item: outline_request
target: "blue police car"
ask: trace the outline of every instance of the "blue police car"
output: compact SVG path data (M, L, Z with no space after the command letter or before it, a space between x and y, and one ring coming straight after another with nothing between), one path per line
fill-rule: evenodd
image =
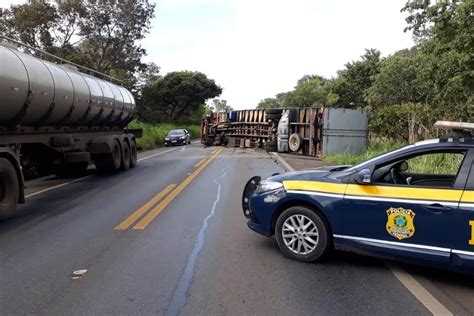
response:
M298 261L308 262L320 260L333 248L353 251L402 261L448 268L469 273L474 272L474 141L472 135L474 124L466 123L438 122L436 126L454 131L450 137L425 141L410 145L351 167L345 166L331 167L308 171L292 172L273 176L263 180L259 177L251 178L245 187L242 202L244 214L248 219L248 228L266 236L275 235L277 243L283 254Z

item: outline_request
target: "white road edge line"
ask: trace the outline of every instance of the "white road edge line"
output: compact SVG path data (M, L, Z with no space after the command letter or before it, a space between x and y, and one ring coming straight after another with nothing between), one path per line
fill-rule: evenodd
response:
M137 160L138 162L141 161L157 156L173 151L177 150L180 147L176 147L165 151L154 154L153 154L149 156L144 157Z
M275 152L271 152L270 154L275 157L277 158L277 159L287 171L289 171L291 172L296 170L284 160L279 154Z
M388 268L395 276L416 298L432 313L436 316L439 315L454 315L440 302L411 275L399 266L393 263L387 263ZM278 153L272 152L271 155L276 157L279 162L283 165L283 167L289 171L295 171L295 169L288 164Z
M53 186L54 187L47 188L27 195L25 195L25 198L29 198L35 196L49 191L55 189L71 184L91 177L94 175L87 175L89 176L82 177L68 182Z
M26 195L25 194L25 198L30 198L37 195L62 187L91 177L95 175L94 174L76 179L73 180L68 182L59 184L39 191ZM176 150L179 147L177 147L168 150L145 157L139 159L136 161L141 161L160 155Z
M435 316L440 315L453 315L450 311L420 284L414 277L397 265L392 263L387 263L388 268L403 285Z

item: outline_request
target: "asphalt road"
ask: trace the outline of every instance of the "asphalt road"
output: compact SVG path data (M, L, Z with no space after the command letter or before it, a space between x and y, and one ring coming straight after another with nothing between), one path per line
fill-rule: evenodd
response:
M324 263L308 264L294 262L282 256L274 240L257 235L247 228L241 212L241 190L248 179L255 174L267 176L284 170L270 156L260 151L234 149L204 148L199 144L143 153L137 168L115 175L96 175L93 171L85 178L72 181L50 177L29 182L27 204L20 207L20 214L14 219L0 223L0 315L37 314L51 315L62 314L165 314L169 315L222 314L237 315L250 314L269 315L329 314L334 315L391 314L424 315L430 312L397 278L383 260L337 252ZM454 314L471 314L469 303L474 296L473 280L450 273L404 266L438 299ZM76 276L72 272L86 268L86 273Z

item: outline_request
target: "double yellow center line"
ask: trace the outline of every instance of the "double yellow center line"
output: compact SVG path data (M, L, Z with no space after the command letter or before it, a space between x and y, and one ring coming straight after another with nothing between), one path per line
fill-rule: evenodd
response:
M129 216L122 222L113 229L116 230L126 230L139 219L142 219L131 229L138 230L143 230L190 184L220 153L223 149L218 149L213 151L212 155L207 159L202 160L195 165L196 169L182 182L177 187L174 183L169 185L145 204Z

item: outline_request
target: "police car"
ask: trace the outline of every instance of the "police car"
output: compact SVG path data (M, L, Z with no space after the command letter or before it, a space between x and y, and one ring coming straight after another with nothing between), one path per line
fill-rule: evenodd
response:
M436 128L451 129L451 137L423 141L385 154L352 167L344 166L275 175L264 180L259 177L251 178L244 189L242 201L243 212L248 219L248 228L267 236L275 235L277 243L284 255L299 261L308 262L320 260L333 248L355 251L361 253L403 261L448 268L469 273L474 272L474 139L474 123L436 122Z

